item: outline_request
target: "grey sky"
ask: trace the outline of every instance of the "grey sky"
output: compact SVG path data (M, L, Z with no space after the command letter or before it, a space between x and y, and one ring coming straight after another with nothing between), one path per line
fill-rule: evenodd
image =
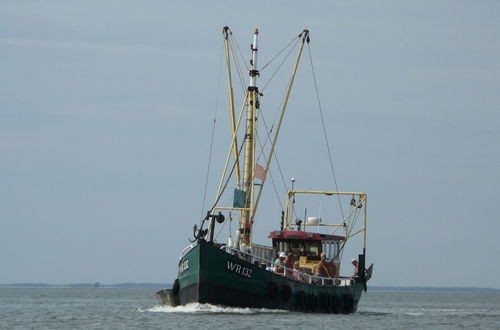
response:
M261 29L261 57L265 61L303 29L309 29L329 137L333 145L340 190L365 190L369 197L368 257L375 265L374 285L431 285L499 287L499 234L500 154L500 3L493 1L421 1L335 2L257 1L253 19L247 2L226 1L199 3L192 1L1 1L0 6L0 150L0 283L33 282L67 283L76 282L171 282L176 276L178 256L200 215L212 119L215 111L223 26L230 25L244 51L248 49L254 27ZM304 124L314 113L311 86L298 82L278 149L283 159L285 177L297 176L298 184L325 184L319 173L328 173L328 165L311 172L302 163L310 158L325 163L308 145L318 143L320 134ZM256 221L256 241L279 226L279 210L263 206ZM219 97L218 130L228 133L223 117L227 112L222 90ZM272 108L276 97L269 90L262 102ZM225 143L215 151L217 160L225 157ZM308 74L306 61L298 79Z

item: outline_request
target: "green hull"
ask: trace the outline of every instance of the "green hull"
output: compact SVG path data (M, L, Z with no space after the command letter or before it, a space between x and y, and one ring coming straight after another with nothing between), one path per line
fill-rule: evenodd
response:
M183 305L194 302L228 306L277 309L313 312L340 313L351 313L355 312L364 287L364 283L354 283L348 286L320 285L315 285L297 281L277 275L258 266L250 263L219 249L208 243L203 242L197 245L184 255L179 264L179 283L178 292L180 304Z

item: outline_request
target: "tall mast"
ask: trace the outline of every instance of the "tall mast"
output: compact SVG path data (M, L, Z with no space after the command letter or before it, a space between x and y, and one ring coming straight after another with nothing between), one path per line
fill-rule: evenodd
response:
M241 211L240 232L240 244L251 245L251 230L253 219L251 219L252 215L254 188L253 180L254 182L255 154L255 112L258 106L258 95L257 78L259 74L257 63L258 41L258 30L254 30L253 42L251 46L252 54L251 65L249 73L250 77L250 81L247 92L248 107L245 140L245 157L244 161L243 190L245 193L245 206L246 210Z

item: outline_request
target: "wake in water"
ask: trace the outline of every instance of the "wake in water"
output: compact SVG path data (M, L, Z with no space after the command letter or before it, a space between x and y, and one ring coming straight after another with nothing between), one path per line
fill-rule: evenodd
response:
M137 312L150 312L175 313L202 314L276 314L289 313L285 310L272 309L260 308L247 308L229 307L207 304L191 303L186 305L173 307L169 306L162 306L158 305L150 308L143 309L139 308Z
M500 313L497 311L486 309L465 309L443 308L380 308L376 309L370 308L372 309L367 309L358 312L359 314L374 315L387 315L391 314L396 315L419 316L429 315L450 316L500 316Z

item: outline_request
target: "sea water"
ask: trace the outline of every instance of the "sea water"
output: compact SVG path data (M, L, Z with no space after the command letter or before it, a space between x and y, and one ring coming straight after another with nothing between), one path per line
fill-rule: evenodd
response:
M173 308L159 306L155 295L156 289L100 288L26 288L0 287L0 329L208 329L283 329L287 328L306 329L327 329L331 328L364 329L457 329L461 328L492 329L500 329L500 293L430 292L370 291L363 295L356 313L348 315L320 314L308 314L267 309L233 308L209 305L195 304Z

